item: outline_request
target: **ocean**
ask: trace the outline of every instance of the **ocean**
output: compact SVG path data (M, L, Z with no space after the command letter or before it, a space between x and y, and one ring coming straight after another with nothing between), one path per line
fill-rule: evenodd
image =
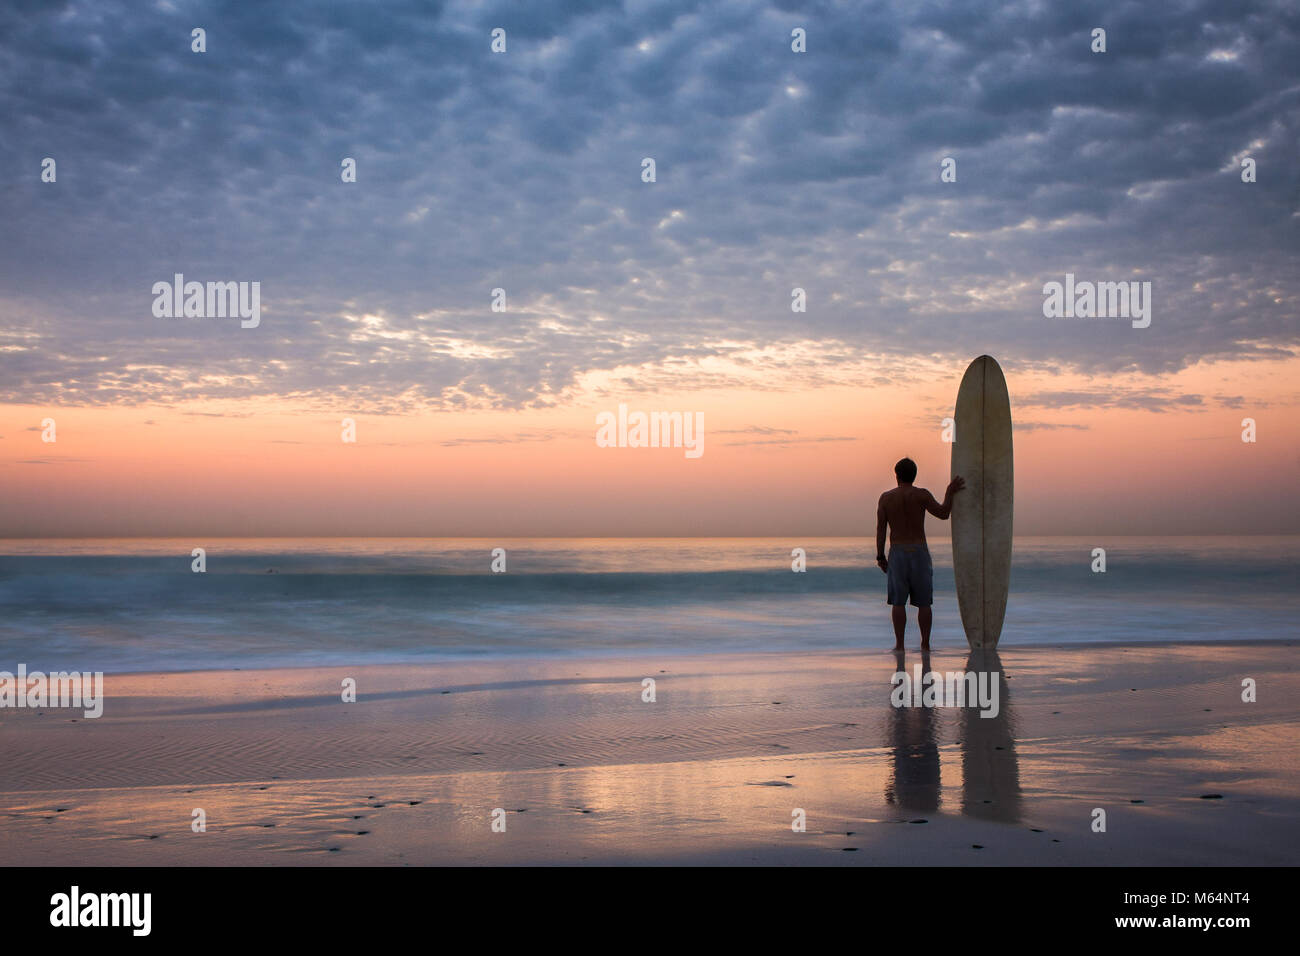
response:
M529 539L192 539L0 540L0 669L132 671L382 663L492 657L591 656L886 648L892 643L884 575L873 565L874 540L852 538ZM1300 609L1300 537L1112 537L1017 537L1003 645L1249 640L1295 637ZM947 536L930 542L935 565L934 647L964 648ZM1094 546L1106 548L1106 572L1092 572ZM194 547L206 550L206 572L191 571ZM806 551L807 571L791 571L795 547ZM492 572L494 548L505 548L506 571ZM909 647L916 643L914 610L909 610Z

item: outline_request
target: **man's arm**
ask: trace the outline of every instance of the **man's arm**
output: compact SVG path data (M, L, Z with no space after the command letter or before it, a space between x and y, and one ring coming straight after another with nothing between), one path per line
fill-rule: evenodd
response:
M941 520L947 520L951 513L953 496L965 487L964 479L960 476L955 476L947 487L944 500L941 504L927 490L925 505L926 509L937 518Z
M883 571L887 571L887 561L884 550L885 546L886 530L888 521L884 505L884 495L879 500L877 513L876 556L876 562Z

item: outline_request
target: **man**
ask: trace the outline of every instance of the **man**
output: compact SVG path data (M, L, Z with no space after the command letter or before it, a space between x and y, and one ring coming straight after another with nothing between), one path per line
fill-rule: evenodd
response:
M887 575L887 601L892 607L892 618L896 641L894 651L902 651L906 621L906 604L909 600L917 608L922 650L928 652L932 620L932 588L933 570L923 525L926 510L942 521L950 516L953 496L965 487L962 476L955 476L947 487L943 502L939 503L927 489L914 487L918 466L909 458L904 458L895 465L897 487L881 494L877 514L877 564ZM887 559L884 550L887 525L890 532L890 551Z

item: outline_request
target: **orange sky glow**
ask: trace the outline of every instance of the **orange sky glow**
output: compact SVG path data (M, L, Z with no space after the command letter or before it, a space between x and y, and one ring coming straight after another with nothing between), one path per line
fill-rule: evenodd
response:
M11 537L227 535L232 536L447 536L872 535L875 497L892 484L892 463L908 454L920 464L919 483L942 495L950 451L940 438L941 419L948 414L965 364L934 359L907 363L906 384L872 385L868 367L837 382L775 381L732 368L653 376L655 391L620 391L618 372L588 377L551 408L377 414L264 401L184 403L172 406L0 407L0 535ZM1299 359L1199 364L1174 375L1096 378L1007 367L1016 430L1016 530L1020 534L1131 533L1158 534L1300 533L1300 512L1290 502L1300 476ZM680 449L599 448L594 441L596 416L621 402L633 410L699 411L704 415L704 455L692 460ZM1183 396L1161 411L1128 396ZM341 441L344 417L356 419L357 442ZM1242 442L1242 419L1256 421L1257 442ZM720 374L717 389L692 387L703 373ZM44 418L55 419L56 442L41 441ZM1084 392L1086 407L1058 396Z

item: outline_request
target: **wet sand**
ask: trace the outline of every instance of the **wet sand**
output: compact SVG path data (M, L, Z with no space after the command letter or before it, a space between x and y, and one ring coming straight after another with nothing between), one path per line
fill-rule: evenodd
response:
M1300 854L1300 645L1287 643L1016 648L982 664L961 649L938 650L927 661L935 671L987 668L1001 673L998 717L981 718L977 709L890 706L895 656L883 651L437 664L280 670L108 675L103 718L62 709L0 711L0 863L11 865L622 864L1295 865ZM1258 703L1243 703L1241 681L1249 676L1258 686ZM341 701L341 681L357 680L357 702ZM641 700L646 676L656 680L654 703ZM1106 832L1092 831L1095 807L1106 812ZM206 833L190 828L196 807L206 814ZM797 810L806 816L806 832L791 831ZM907 671L923 661L918 651L907 652ZM506 832L492 830L497 809Z

